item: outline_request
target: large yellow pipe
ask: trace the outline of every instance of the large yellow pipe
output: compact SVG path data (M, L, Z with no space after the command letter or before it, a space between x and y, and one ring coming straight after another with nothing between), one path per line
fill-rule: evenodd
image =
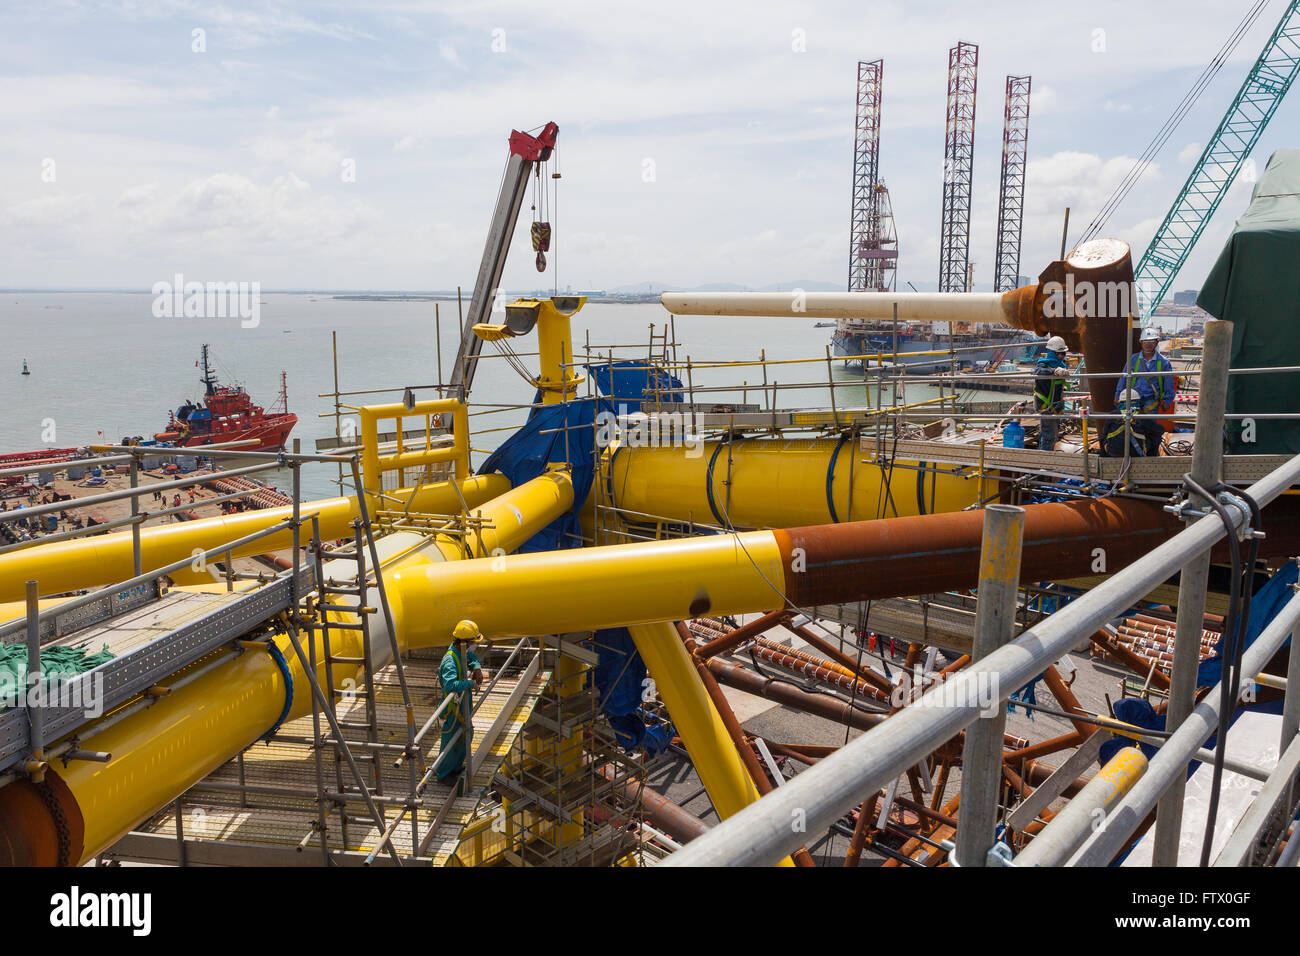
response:
M759 794L702 682L686 648L672 623L633 625L629 630L664 703L720 818L725 819L757 800Z
M150 707L93 737L95 748L113 753L110 763L79 761L52 770L69 789L85 826L78 858L82 863L109 846L140 821L198 782L270 729L284 707L286 693L283 673L268 653L255 648L160 699ZM573 492L566 472L549 472L485 504L480 510L486 525L481 546L488 552L513 550L573 505ZM387 581L397 566L437 564L465 556L461 543L444 538L430 540L416 552L409 549L421 536L401 532L380 540L388 553L402 556L382 570ZM304 671L285 634L273 638L287 662L293 688L288 720L310 713L311 693ZM361 636L356 630L331 631L331 650L335 656L361 657ZM403 620L399 596L393 594L394 620ZM351 614L331 613L331 620L355 621ZM375 651L386 650L386 641L375 639ZM324 651L317 640L316 659L321 662ZM367 594L364 602L376 606L378 598ZM335 665L336 682L346 678ZM9 787L0 788L0 801L4 800ZM439 637L441 644L447 642L449 631ZM23 780L10 787L30 787ZM324 680L323 660L318 677ZM304 651L309 636L303 632Z
M597 482L600 494L612 493L612 504L630 511L671 519L746 528L798 526L965 510L980 498L980 480L944 473L916 471L917 461L898 461L893 469L862 461L862 452L854 442L831 438L811 439L743 439L731 443L705 442L702 449L675 447L621 447L612 455L610 483Z
M134 577L132 536L129 531L40 545L0 555L0 602L21 600L26 580L37 580L42 594L54 594L104 585ZM142 567L146 570L163 567L191 556L196 549L205 550L253 533L292 516L292 507L283 507L141 529ZM510 481L500 474L475 476L460 482L460 496L450 481L390 493L394 498L410 502L411 511L440 514L461 512L461 494L471 509L507 491ZM322 538L332 539L352 535L351 522L360 515L356 497L340 497L301 504L301 513L319 515ZM291 547L291 533L286 530L255 541L234 553L238 557Z
M430 567L404 568L394 573L388 595L405 610L397 624L408 647L436 646L455 623L466 618L476 621L485 634L498 637L574 631L687 619L707 614L744 613L782 605L786 582L781 549L773 532L763 531L664 542L652 542L503 557L492 563L480 560Z

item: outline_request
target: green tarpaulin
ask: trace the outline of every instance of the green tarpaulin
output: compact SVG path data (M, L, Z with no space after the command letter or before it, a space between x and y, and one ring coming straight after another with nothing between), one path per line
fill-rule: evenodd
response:
M90 670L110 660L115 656L105 646L99 653L90 653L87 649L67 646L49 646L41 648L41 671L47 680L53 678L69 678ZM15 694L26 685L28 648L25 643L0 644L0 710L4 710Z
M1250 202L1202 287L1197 304L1213 316L1234 322L1230 368L1300 366L1300 150L1275 151L1255 187ZM1300 413L1300 373L1230 376L1226 411L1230 414ZM1228 419L1228 452L1251 454L1300 454L1300 420Z

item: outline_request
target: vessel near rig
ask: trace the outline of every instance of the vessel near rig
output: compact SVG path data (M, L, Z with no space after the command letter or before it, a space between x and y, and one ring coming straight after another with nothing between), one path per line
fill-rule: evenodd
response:
M267 409L255 404L242 384L221 385L210 361L208 344L202 344L201 358L195 365L203 370L200 380L204 387L204 397L200 402L187 401L170 414L167 429L154 434L155 441L182 447L188 447L218 443L237 443L248 450L283 448L299 417L288 411L286 372L281 372L281 387L276 403Z

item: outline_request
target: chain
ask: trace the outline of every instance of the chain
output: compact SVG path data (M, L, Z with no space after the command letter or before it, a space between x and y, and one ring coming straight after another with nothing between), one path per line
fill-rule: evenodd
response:
M71 865L71 834L66 814L62 804L46 779L35 785L35 790L48 809L55 825L58 837L58 852L57 865L62 867Z

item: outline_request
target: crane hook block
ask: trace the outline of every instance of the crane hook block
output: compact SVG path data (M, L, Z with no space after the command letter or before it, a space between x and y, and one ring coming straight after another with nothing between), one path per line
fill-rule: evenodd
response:
M534 251L541 252L546 252L550 250L551 230L551 223L542 221L531 223L531 238Z

